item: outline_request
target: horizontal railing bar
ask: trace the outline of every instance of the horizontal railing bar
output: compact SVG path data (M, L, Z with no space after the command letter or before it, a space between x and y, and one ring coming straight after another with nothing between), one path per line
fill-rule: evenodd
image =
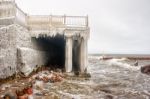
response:
M49 16L54 17L77 17L86 18L88 16L73 16L61 15L27 15L30 17L51 17Z
M4 2L2 3L9 2L15 2L15 0L0 0L0 2Z

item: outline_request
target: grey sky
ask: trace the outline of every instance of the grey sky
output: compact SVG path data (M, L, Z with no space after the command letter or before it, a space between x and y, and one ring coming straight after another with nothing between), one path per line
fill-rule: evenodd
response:
M150 4L150 0L16 0L17 3L22 10L30 14L42 14L42 15L46 14L46 15L50 14L59 15L63 14L70 15L89 15L90 25L91 31L89 43L89 47L88 49L90 53L139 53L150 54Z

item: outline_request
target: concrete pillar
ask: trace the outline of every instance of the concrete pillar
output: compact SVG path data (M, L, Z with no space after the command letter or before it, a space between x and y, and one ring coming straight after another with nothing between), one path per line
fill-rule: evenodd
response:
M65 53L65 68L66 72L72 72L72 37L71 36L67 36L66 39Z
M87 72L86 71L88 63L88 57L87 53L88 55L87 50L87 39L82 38L80 46L80 69L81 73Z

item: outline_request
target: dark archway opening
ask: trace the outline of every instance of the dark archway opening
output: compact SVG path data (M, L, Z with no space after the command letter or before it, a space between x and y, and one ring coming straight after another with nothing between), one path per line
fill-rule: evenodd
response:
M65 40L63 35L57 35L54 37L41 36L43 35L39 36L41 37L35 38L36 37L32 38L33 45L34 45L36 50L43 51L45 52L43 53L46 53L44 57L46 61L44 65L50 67L52 69L61 68L59 69L64 69L65 65Z

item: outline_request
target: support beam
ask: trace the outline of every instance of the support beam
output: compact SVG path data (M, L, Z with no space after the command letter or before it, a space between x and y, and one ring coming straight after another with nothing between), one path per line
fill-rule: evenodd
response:
M67 36L66 38L66 42L65 55L65 68L66 72L72 72L72 37L71 36Z
M88 58L87 53L87 39L83 38L82 38L80 46L80 69L81 73L87 72L86 71L87 67L88 63L87 65L88 60L87 56Z

